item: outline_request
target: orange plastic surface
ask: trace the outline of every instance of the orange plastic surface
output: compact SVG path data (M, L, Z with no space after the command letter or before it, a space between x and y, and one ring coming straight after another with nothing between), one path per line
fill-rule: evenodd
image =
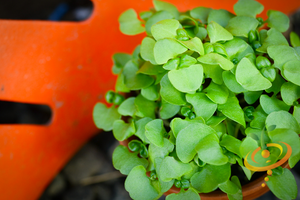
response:
M103 101L104 92L114 87L115 77L111 74L112 54L116 52L132 52L135 46L140 43L143 35L135 36L125 36L119 32L117 19L122 12L129 8L135 8L138 12L146 10L153 6L151 0L93 0L95 10L89 20L80 23L36 21L0 20L0 100L4 100L28 103L48 104L54 113L50 124L46 126L28 125L0 125L0 200L32 200L37 199L55 175L78 149L92 136L97 132L92 117L92 109L96 102ZM183 11L198 6L206 6L231 10L236 0L211 0L207 1L191 0L169 0ZM300 0L275 1L271 0L261 0L267 9L278 9L288 14L300 6Z

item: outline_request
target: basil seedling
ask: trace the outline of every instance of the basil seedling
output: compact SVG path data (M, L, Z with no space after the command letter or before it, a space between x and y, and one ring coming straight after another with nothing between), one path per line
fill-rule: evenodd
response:
M291 47L282 33L288 29L289 18L280 11L268 10L266 21L257 16L264 10L263 5L254 0L239 0L234 6L234 14L225 10L217 10L200 6L186 12L179 12L175 5L159 0L153 0L154 8L149 11L138 13L131 9L124 12L119 19L121 33L128 35L135 35L145 32L141 45L137 46L132 54L116 53L113 57L113 73L118 75L115 90L106 93L105 99L111 106L101 103L96 104L93 111L93 118L96 126L106 131L112 131L115 138L120 141L129 140L128 147L119 145L113 153L113 166L126 176L125 187L133 200L149 200L158 199L166 192L170 193L165 200L177 200L181 199L200 200L199 193L210 193L218 188L227 194L229 199L242 200L243 196L241 184L238 177L251 183L253 172L270 168L266 183L272 192L280 199L295 199L297 195L297 185L292 173L287 169L278 168L270 169L284 159L292 169L300 159L300 107L298 103L300 96L300 40L296 33L291 34ZM175 194L170 191L173 186L179 188ZM237 169L238 176L233 176L232 169ZM270 28L265 30L264 23ZM251 162L253 156L257 162Z

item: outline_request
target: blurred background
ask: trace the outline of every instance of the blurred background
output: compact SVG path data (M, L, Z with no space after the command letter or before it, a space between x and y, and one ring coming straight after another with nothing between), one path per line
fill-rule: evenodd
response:
M114 138L111 132L100 132L88 141L73 157L47 187L39 199L40 200L131 200L124 188L124 183L125 177L113 168L111 159L114 148L119 144ZM79 21L83 21L89 18L93 11L93 5L91 1L87 0L0 0L0 19L37 20L62 21L71 21L75 23ZM0 124L47 124L51 119L51 111L48 106L17 103L4 101L0 101ZM289 32L294 31L300 35L300 10L290 15L291 23L291 28L285 35L289 38ZM298 163L292 171L296 179L300 191L300 164ZM277 199L270 191L258 199L261 200L270 200ZM166 199L163 195L160 200ZM297 199L300 199L299 193Z

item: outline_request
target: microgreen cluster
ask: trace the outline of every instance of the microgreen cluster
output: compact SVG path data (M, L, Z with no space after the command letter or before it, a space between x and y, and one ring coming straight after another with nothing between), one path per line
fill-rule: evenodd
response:
M202 7L198 7L186 12L179 12L175 6L170 3L154 0L154 9L139 13L140 20L133 9L125 11L119 18L121 32L128 35L134 35L146 32L146 36L132 54L118 53L113 56L114 63L113 73L118 75L115 90L107 92L106 99L109 107L102 103L97 103L94 108L93 115L96 126L106 131L112 130L115 138L120 141L129 141L128 146L118 145L113 154L113 166L127 176L124 186L134 200L148 200L157 199L173 186L179 188L181 192L168 195L166 200L177 200L181 199L200 200L199 193L209 193L219 188L228 195L229 199L242 199L242 187L239 179L231 174L231 165L237 165L249 181L254 172L245 167L243 161L248 153L252 152L260 146L263 151L267 148L266 144L284 142L292 146L292 154L288 161L291 168L300 160L300 143L299 138L300 106L298 102L300 94L300 39L295 33L291 34L291 47L283 34L289 27L289 18L281 12L272 10L267 11L268 19L257 18L264 8L261 4L253 0L239 0L234 6L235 15L227 11ZM269 178L267 185L278 198L285 199L297 198L297 188L295 179L289 170L277 167ZM269 147L270 156L266 159L259 154L255 159L264 165L267 161L273 164L280 160L286 151L281 155L278 149Z

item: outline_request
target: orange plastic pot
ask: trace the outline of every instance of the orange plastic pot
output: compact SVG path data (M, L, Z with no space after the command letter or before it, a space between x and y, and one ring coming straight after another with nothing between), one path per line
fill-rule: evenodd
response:
M112 62L111 57L115 52L132 52L134 47L141 42L143 35L133 37L122 35L119 30L117 20L119 15L128 8L135 8L138 12L148 10L152 5L152 1L126 0L93 0L94 10L91 18L81 23L69 22L27 21L15 20L0 20L0 58L1 62L0 75L0 100L39 104L45 104L51 107L53 115L50 123L42 126L32 125L12 125L0 124L0 199L21 200L37 199L55 175L78 149L92 136L97 132L92 117L92 109L96 102L103 101L105 91L113 89L116 78L111 73ZM206 6L218 9L226 9L231 11L236 0L212 0L208 1L188 0L166 0L178 6L181 11L198 6ZM300 6L300 0L288 0L283 3L279 0L259 0L264 4L266 9L275 9L289 14Z

